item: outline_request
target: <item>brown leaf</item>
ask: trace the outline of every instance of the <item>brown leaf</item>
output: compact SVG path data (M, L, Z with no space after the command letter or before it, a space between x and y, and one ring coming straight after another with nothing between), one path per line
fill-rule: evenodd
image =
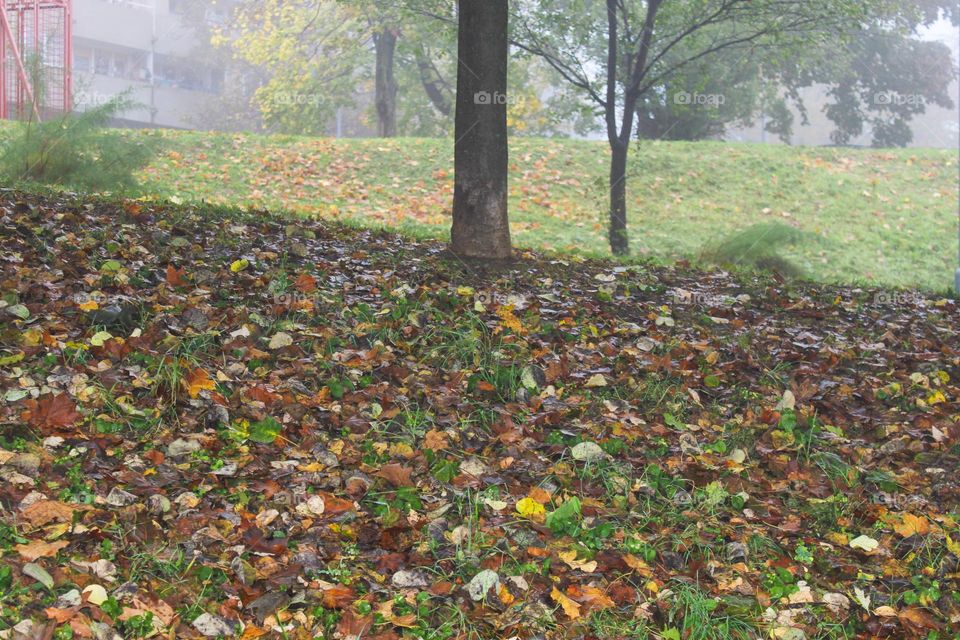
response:
M52 557L56 555L58 551L70 545L69 541L62 540L50 543L37 540L39 541L31 541L26 544L16 545L15 549L23 558L30 562L36 561L37 559L47 557Z
M408 468L396 463L392 463L383 466L376 475L385 479L396 487L409 487L414 485L411 479L412 469Z
M899 612L898 617L900 621L907 629L911 630L918 635L924 635L923 631L929 629L939 629L940 625L936 619L924 610L918 607L909 607Z
M60 624L62 624L70 620L77 615L78 610L74 608L64 609L53 607L49 607L43 610L48 618Z
M35 410L30 413L30 424L41 430L63 428L72 426L82 418L81 414L77 412L75 403L66 393L45 395L37 402Z
M21 513L21 517L33 527L40 527L52 522L64 522L68 523L72 521L74 512L78 510L73 506L62 502L51 500L41 500L27 506Z
M367 637L367 632L372 628L374 623L372 615L364 616L358 616L352 609L348 608L343 611L337 627L337 631L341 636L348 637Z
M168 265L166 268L166 280L167 284L173 287L185 286L187 283L184 279L186 272L184 268L178 269L172 265Z
M337 585L323 591L323 606L332 609L343 609L349 606L356 598L356 594L354 590L348 587L341 585Z

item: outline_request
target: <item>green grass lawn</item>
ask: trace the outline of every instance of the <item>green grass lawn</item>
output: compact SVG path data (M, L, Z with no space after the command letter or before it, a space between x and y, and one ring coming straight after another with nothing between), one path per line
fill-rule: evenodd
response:
M813 280L946 290L951 284L957 256L958 166L954 151L925 149L883 150L770 146L709 142L652 142L633 145L629 184L629 221L633 255L665 260L696 257L703 248L753 224L778 221L808 232L805 240L782 252ZM301 214L337 218L361 224L399 228L434 237L447 236L453 187L452 141L431 139L335 139L164 131L130 133L162 139L161 154L142 173L143 192L177 199L289 210ZM511 140L511 226L517 246L606 256L606 185L608 150L604 142L520 138Z

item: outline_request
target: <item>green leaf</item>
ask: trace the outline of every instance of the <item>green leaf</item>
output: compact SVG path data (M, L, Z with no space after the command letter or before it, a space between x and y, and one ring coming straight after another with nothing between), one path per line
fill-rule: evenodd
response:
M251 424L249 430L249 439L255 442L267 444L273 443L282 429L282 425L272 417L268 417L258 422Z
M576 497L572 497L546 516L546 524L553 532L563 532L569 525L578 521L581 514L581 501Z

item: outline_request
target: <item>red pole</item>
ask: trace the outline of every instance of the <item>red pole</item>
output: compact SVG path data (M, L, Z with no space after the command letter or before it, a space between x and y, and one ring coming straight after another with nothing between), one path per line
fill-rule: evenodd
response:
M41 119L34 96L29 83L29 78L24 67L22 59L7 18L5 10L0 13L0 22L2 22L3 31L10 43L10 49L18 70L23 91L26 95L33 107L33 112L39 123ZM18 30L22 33L23 29L22 13L18 25ZM18 94L21 89L20 85L18 85Z

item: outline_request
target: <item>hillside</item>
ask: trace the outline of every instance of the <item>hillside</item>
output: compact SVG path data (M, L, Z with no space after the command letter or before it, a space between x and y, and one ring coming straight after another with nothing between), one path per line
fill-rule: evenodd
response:
M805 240L785 251L811 278L834 282L859 282L944 291L951 285L957 252L958 165L955 153L943 150L875 150L744 145L707 142L660 142L635 145L629 188L633 255L669 260L695 256L708 244L755 223L778 221L811 233ZM162 137L166 150L144 174L144 190L191 201L286 209L302 213L415 230L430 236L446 237L453 183L451 142L425 139L343 140L174 132L146 134ZM519 246L605 255L607 150L604 142L522 139L512 140L511 213L513 234Z

